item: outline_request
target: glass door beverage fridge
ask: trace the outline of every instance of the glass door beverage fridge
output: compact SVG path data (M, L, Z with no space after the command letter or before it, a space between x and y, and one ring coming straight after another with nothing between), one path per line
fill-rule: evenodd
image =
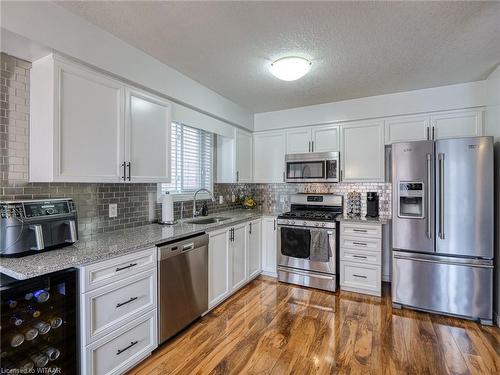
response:
M16 280L2 274L0 291L1 295L0 358L0 373L14 373L75 374L79 373L77 350L77 327L76 323L77 311L77 269L72 269L66 270L26 280Z

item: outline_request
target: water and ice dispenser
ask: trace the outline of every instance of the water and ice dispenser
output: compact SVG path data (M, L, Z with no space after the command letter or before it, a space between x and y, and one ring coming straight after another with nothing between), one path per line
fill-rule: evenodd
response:
M398 193L399 199L398 216L402 218L412 218L417 219L424 218L424 182L419 182L412 181L410 182L399 182L399 189Z

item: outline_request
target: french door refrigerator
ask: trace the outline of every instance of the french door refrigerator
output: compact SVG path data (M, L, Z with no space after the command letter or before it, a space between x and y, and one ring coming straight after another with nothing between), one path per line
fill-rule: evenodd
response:
M393 210L392 258L393 262L392 299L394 307L406 307L478 320L484 324L492 324L494 235L493 137L477 137L433 141L423 141L394 144L392 152Z

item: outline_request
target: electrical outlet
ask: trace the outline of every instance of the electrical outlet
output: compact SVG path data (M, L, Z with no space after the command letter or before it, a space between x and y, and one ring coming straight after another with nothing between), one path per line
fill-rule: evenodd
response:
M223 204L224 202L224 198L221 194L219 197L219 204Z
M234 203L236 202L236 198L235 194L232 194L231 197L231 202Z
M109 204L109 218L112 218L117 217L117 204L115 203L111 204Z

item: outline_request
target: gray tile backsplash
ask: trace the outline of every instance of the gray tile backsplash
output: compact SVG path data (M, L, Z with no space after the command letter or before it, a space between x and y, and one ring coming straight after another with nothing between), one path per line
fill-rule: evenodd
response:
M21 199L39 199L61 197L70 197L74 199L78 212L80 237L98 233L144 225L157 220L160 215L160 207L156 202L157 184L124 184L58 183L28 183L29 117L29 79L31 64L23 60L1 53L0 58L0 70L1 74L0 91L0 200ZM355 190L362 194L363 201L362 212L366 212L366 192L377 191L380 196L380 212L385 216L390 216L391 204L391 189L389 184L350 184L346 183L334 184L214 184L215 203L207 202L211 213L240 208L240 200L246 196L253 196L259 204L259 208L266 212L283 211L289 209L289 195L298 192L347 194L348 191ZM192 202L174 202L174 213L176 218L191 216ZM108 207L109 203L116 203L118 207L118 217L108 218ZM223 195L224 203L218 204L218 197ZM232 202L232 194L236 197L236 202Z

